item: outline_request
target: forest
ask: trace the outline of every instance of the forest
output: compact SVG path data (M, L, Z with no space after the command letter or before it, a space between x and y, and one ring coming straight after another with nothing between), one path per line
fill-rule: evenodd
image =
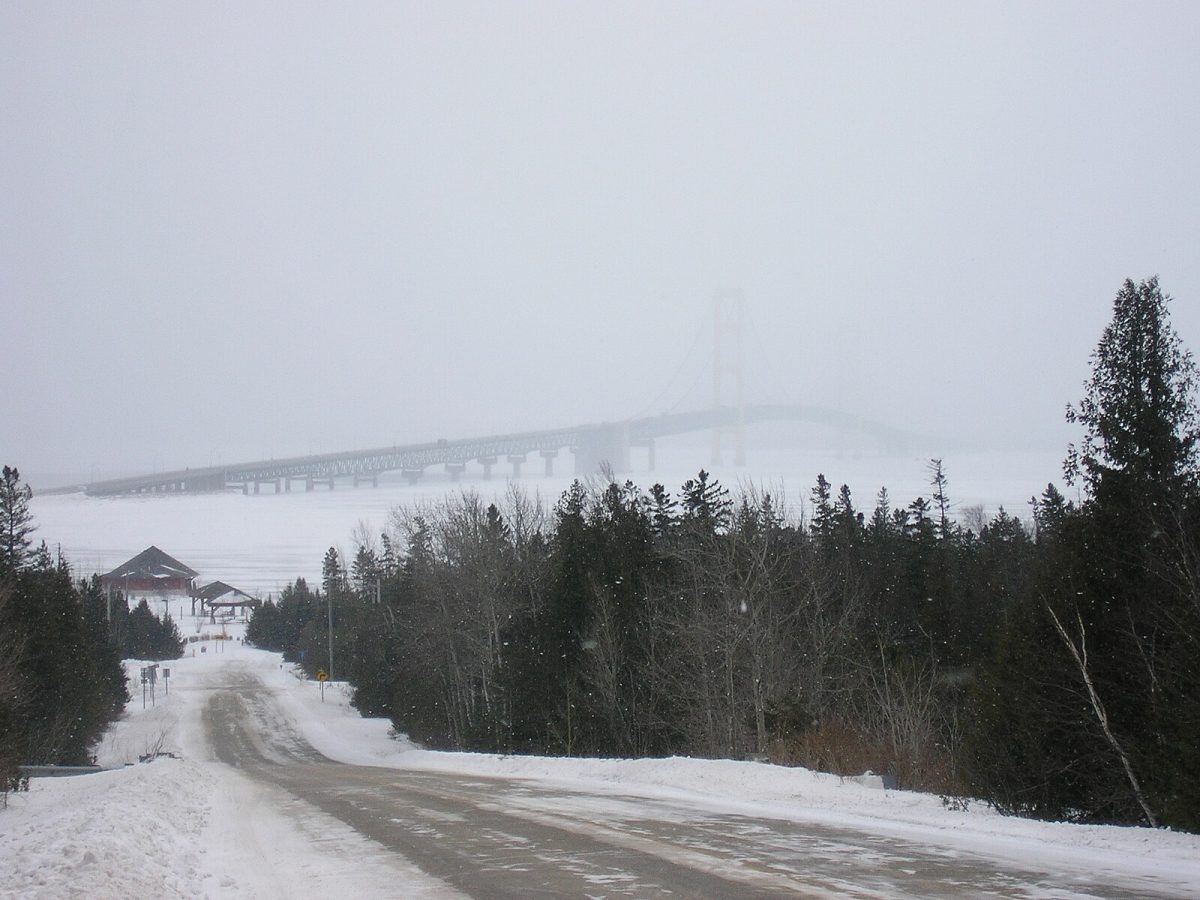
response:
M1084 437L1067 451L1063 476L1083 500L1069 503L1052 483L1034 490L1027 518L955 509L946 465L929 461L930 494L896 506L884 488L865 504L821 477L799 511L765 488L731 492L702 472L675 491L618 482L576 483L547 511L513 487L503 503L487 504L470 492L429 507L397 510L385 535L360 535L351 560L329 550L319 588L300 580L254 615L249 640L349 682L360 711L390 717L398 730L431 747L518 753L623 756L691 755L769 760L843 774L882 772L898 787L940 792L948 803L986 802L1005 812L1061 820L1200 828L1200 525L1195 367L1169 320L1169 299L1154 279L1121 286L1081 398L1066 411Z
M0 476L0 801L11 791L28 787L21 765L85 765L94 762L93 749L108 727L120 717L129 698L122 658L160 659L181 657L184 643L171 617L157 618L143 599L131 612L120 592L108 599L97 576L77 580L66 557L52 555L44 540L33 546L34 523L27 504L33 495L16 468L5 465Z

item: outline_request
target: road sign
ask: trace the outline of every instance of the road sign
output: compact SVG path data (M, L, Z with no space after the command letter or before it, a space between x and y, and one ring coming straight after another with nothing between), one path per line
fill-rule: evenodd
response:
M320 682L324 682L328 680L329 676L327 672L323 669L318 671L317 678Z

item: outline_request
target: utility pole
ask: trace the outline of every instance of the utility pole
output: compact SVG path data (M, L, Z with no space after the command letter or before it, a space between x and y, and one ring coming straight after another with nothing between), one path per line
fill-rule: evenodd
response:
M332 606L333 586L331 582L327 595L328 623L328 648L329 658L328 677L332 680L334 671L333 658L333 610Z

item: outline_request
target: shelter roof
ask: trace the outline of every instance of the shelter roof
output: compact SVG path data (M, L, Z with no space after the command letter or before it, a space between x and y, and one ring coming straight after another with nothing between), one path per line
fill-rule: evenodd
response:
M197 572L158 548L152 545L129 560L102 576L102 580L117 580L128 578L172 579L177 578L188 580L197 576Z
M225 605L234 606L257 605L257 600L243 591L220 581L214 581L200 588L195 592L195 596L210 606L221 606Z

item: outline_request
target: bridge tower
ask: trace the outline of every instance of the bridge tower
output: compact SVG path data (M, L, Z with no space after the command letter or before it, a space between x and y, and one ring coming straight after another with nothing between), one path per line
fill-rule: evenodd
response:
M720 290L714 297L714 331L712 367L713 383L712 405L714 409L729 409L732 415L728 425L714 427L712 435L712 463L719 466L722 461L722 431L732 431L735 465L745 465L745 420L743 338L743 314L744 298L741 290Z

